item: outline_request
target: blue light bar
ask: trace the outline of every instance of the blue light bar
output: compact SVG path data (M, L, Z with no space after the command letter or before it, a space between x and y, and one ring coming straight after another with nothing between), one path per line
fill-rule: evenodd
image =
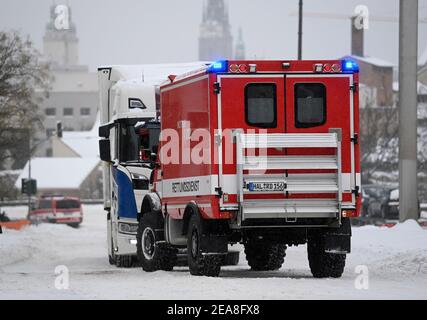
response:
M352 60L343 60L342 63L342 71L345 72L357 72L359 71L359 67L357 63L358 62L356 62Z
M208 68L208 72L214 73L227 72L228 70L228 65L227 61L223 60L221 61L217 61L211 64Z

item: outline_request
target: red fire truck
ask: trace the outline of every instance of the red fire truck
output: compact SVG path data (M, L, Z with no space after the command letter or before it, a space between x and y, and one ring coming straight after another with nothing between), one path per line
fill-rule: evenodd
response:
M176 262L176 253L179 248L187 248L190 272L194 275L219 276L222 258L230 244L243 243L247 261L252 270L277 270L282 266L287 246L307 244L310 269L314 277L340 277L344 270L346 254L350 252L351 228L349 218L358 216L361 203L360 188L358 85L358 65L352 60L329 60L325 61L220 61L182 75L171 75L168 82L160 86L161 139L158 156L152 155L154 169L151 180L152 190L144 197L138 217L137 251L144 271L171 270Z

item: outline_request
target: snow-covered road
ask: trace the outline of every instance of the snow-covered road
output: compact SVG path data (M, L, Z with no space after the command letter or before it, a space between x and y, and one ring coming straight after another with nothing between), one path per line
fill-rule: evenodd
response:
M242 253L239 266L224 267L219 278L194 277L189 275L188 269L184 267L177 268L172 272L145 273L140 268L120 269L109 265L106 256L106 237L105 214L100 205L88 205L84 207L85 219L80 229L73 229L67 226L46 224L28 227L21 232L6 230L0 236L0 299L184 299L387 299L427 299L427 231L420 228L416 223L408 222L390 229L367 226L353 229L353 252L348 257L346 271L341 279L313 279L309 270L305 246L288 248L286 260L281 270L276 272L251 272ZM55 289L55 268L60 265L66 266L69 271L69 288L64 290ZM5 208L12 217L25 216L25 207ZM367 290L354 284L366 284L369 279ZM360 278L360 271L364 275L369 272L368 277Z

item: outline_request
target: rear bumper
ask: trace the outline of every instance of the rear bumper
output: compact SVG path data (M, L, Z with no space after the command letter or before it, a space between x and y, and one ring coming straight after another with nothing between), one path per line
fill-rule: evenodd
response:
M252 201L245 201L241 209L242 211L242 220L251 219L268 219L281 218L285 219L306 218L334 218L338 217L339 209L336 201L322 200L278 200L258 201L254 200Z
M83 214L79 212L75 212L73 213L68 213L70 214L62 213L52 213L34 214L30 214L29 216L29 220L33 223L40 223L44 222L53 223L63 224L74 223L81 223L83 220Z

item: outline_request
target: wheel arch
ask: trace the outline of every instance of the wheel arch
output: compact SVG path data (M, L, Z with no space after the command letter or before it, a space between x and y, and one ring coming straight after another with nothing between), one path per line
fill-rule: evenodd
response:
M139 212L137 214L137 221L139 221L144 214L148 212L155 211L161 211L161 201L159 197L156 193L149 193L145 195L141 204L141 208Z
M189 224L191 216L194 214L198 214L201 219L200 211L196 203L192 202L188 203L184 211L183 220L183 226L182 233L183 235L187 234Z

